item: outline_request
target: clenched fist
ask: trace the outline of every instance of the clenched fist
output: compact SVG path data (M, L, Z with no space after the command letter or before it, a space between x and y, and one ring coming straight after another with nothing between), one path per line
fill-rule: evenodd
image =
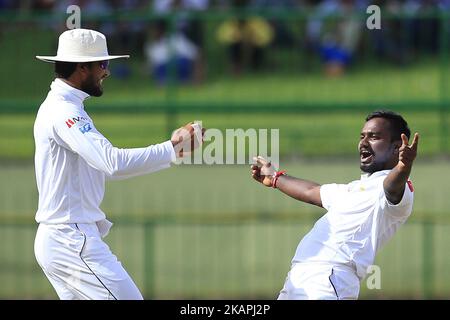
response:
M199 123L190 122L184 126L174 131L171 137L171 141L174 147L175 152L178 158L183 156L191 153L203 143L203 138L205 130Z
M268 187L272 187L272 181L276 172L275 168L274 167L271 163L271 162L260 156L252 158L257 164L251 166L252 177L257 181Z

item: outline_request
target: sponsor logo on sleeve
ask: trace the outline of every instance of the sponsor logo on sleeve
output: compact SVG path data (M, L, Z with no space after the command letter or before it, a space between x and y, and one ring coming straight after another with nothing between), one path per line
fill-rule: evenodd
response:
M78 122L81 121L90 121L90 120L84 117L79 116L77 117L73 117L66 120L65 122L68 127L69 128L70 128Z
M79 129L84 135L87 131L88 133L92 128L91 124L89 123L84 124L83 126L79 127Z

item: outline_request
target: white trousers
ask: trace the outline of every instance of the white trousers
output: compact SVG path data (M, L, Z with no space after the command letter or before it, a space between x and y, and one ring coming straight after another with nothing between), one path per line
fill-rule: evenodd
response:
M332 300L357 299L359 294L360 284L360 280L356 275L354 270L348 267L324 264L308 263L294 263L291 268L286 279L284 286L279 295L277 300Z
M113 299L142 300L143 298L138 288L107 245L102 239L97 224L44 224L40 223L36 234L34 250L37 261L56 291L60 299L67 300L77 300L81 299L102 300Z

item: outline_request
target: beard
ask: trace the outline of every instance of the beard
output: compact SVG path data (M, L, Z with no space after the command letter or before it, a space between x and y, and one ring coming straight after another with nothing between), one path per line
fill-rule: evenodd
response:
M368 163L364 163L360 162L360 168L363 172L371 174L375 172L385 170L392 169L396 164L398 160L398 154L393 152L395 147L393 144L388 150L384 152L380 152L379 156L377 157L375 152L370 149L371 154L372 152L372 160Z
M374 162L374 161L369 164L360 164L360 168L362 172L368 173L371 174L378 171L384 170L386 163L384 163Z
M103 89L100 84L96 81L92 75L81 84L81 90L90 95L91 96L98 97L102 96L103 92Z

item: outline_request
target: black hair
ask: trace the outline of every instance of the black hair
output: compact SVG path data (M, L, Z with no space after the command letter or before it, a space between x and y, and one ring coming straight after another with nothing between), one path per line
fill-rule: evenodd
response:
M387 110L376 110L368 115L366 118L366 122L374 118L383 118L389 121L390 123L391 134L392 140L401 140L401 133L405 134L409 139L411 133L407 123L402 116L394 112Z
M56 61L55 64L55 72L56 76L60 78L67 79L75 72L77 66L77 62L64 62Z

